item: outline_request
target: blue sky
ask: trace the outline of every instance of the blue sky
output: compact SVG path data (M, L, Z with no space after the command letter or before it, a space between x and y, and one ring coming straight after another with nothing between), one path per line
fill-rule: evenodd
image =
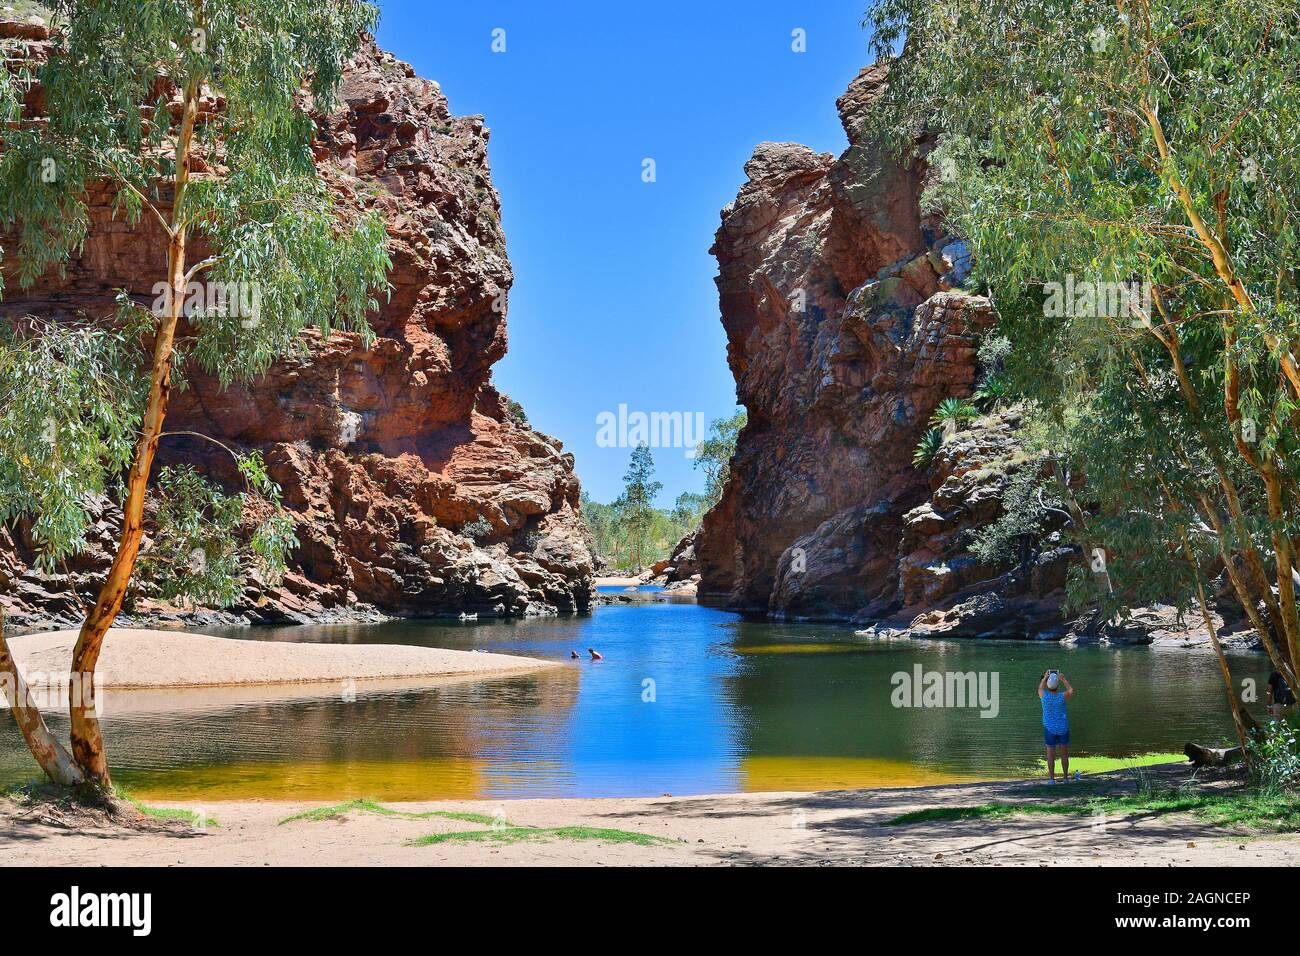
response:
M744 181L743 165L759 141L794 141L837 154L846 146L834 102L867 59L866 35L859 25L868 0L613 3L582 0L470 0L442 3L381 0L380 44L440 83L455 114L483 114L492 133L489 153L516 281L509 302L510 353L494 370L498 387L522 403L535 427L557 436L575 453L582 486L601 502L618 496L631 449L597 446L597 415L618 410L702 413L707 420L727 416L736 408L713 280L717 265L708 253L721 209ZM682 491L702 490L702 474L680 448L653 451L666 506ZM806 53L791 50L796 28L806 32ZM655 182L642 181L644 159L655 161ZM492 52L495 29L504 30L505 53Z

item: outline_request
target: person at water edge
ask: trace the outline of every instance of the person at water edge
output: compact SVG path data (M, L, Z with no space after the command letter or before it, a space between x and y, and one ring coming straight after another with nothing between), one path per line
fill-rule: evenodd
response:
M599 661L604 659L600 653L589 647L588 650L591 656L591 660L595 661Z
M1272 718L1279 719L1285 715L1287 708L1294 704L1296 700L1293 692L1280 672L1273 671L1268 678L1266 694L1267 709Z
M1070 739L1067 708L1067 702L1074 694L1073 688L1059 670L1046 670L1043 675L1038 686L1038 696L1041 702L1047 765L1050 783L1055 784L1055 763L1058 749L1061 757L1063 778L1069 780L1069 749Z

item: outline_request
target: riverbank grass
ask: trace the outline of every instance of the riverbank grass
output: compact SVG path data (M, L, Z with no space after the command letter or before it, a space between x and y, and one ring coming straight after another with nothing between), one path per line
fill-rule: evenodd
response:
M352 811L413 820L439 818L478 824L487 828L425 835L405 842L409 846L424 846L453 842L516 843L530 841L563 840L591 840L647 846L670 844L678 841L625 830L579 826L535 827L517 825L496 817L471 812L441 811L408 812L391 809L370 799L360 798L333 805L315 808L288 816L278 821L278 826L300 821L321 821L341 818Z
M469 812L441 811L410 812L394 810L369 799L361 798L334 805L316 808L289 816L278 821L278 826L297 821L320 821L340 818L350 812L361 812L406 819L427 819L436 817L486 825L491 825L501 822L492 816Z
M1190 814L1219 826L1266 832L1300 832L1300 795L1258 790L1239 790L1223 793L1192 793L1181 790L1147 790L1134 794L1095 794L1084 799L1054 794L1038 802L994 802L973 806L935 807L909 812L886 821L885 826L1042 814L1112 816Z
M537 827L507 826L490 829L431 834L408 841L407 846L425 846L453 842L513 843L558 840L588 840L644 846L670 845L681 841L626 830L580 826Z
M203 812L183 808L159 807L145 803L126 790L120 787L114 787L113 794L117 799L125 801L144 817L162 821L183 821L198 831L208 827L221 827L216 819Z

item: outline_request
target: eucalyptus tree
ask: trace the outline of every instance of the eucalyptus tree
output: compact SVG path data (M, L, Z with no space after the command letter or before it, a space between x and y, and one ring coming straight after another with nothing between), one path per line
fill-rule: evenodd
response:
M662 489L662 483L655 480L653 456L648 446L643 441L633 449L628 470L624 477L625 491L615 503L618 520L625 534L631 560L634 567L640 567L644 561L656 519L655 499Z
M90 190L109 189L115 215L155 248L164 267L148 308L123 292L113 313L65 323L12 322L0 352L0 518L31 520L42 563L49 566L85 545L87 495L110 490L123 510L120 538L105 580L80 629L69 672L90 687L106 633L122 606L145 540L146 500L162 486L158 540L148 559L168 580L163 593L226 600L238 592L232 582L257 563L273 576L293 539L284 516L272 512L241 551L234 532L242 505L183 470L150 480L171 394L190 364L215 376L222 385L254 380L280 356L305 346L301 334L310 327L370 334L366 320L389 267L385 226L379 215L346 218L336 208L312 161L313 111L332 107L347 62L378 18L374 6L353 0L150 0L54 0L52 53L34 74L9 82L0 171L0 225L16 237L7 253L20 285L29 285L79 252L90 228ZM110 786L109 769L97 713L85 701L71 700L71 754L52 749L49 732L21 695L19 722L44 770L58 782ZM276 492L255 456L238 456L250 493L274 497ZM39 81L45 115L25 118L17 111L15 89Z
M1175 594L1185 608L1195 599L1214 640L1205 570L1218 558L1242 607L1274 662L1293 685L1300 644L1296 594L1300 540L1300 298L1296 295L1297 191L1300 187L1300 7L1289 0L877 0L866 14L875 53L890 69L889 87L872 112L878 131L903 150L926 123L940 133L940 145L928 159L939 174L926 200L970 240L1013 349L1006 372L1056 434L1080 475L1104 565L1128 600ZM1239 733L1245 733L1226 659L1218 656Z
M716 419L711 422L709 435L699 443L695 450L694 467L705 471L706 481L704 496L710 506L718 504L730 474L731 463L734 456L739 435L747 423L747 409L739 408L727 419Z

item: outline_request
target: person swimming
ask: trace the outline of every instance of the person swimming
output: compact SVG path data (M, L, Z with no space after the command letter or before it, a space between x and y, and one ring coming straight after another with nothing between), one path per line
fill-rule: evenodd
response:
M588 650L591 656L591 660L595 661L599 661L604 659L602 655L593 648L588 647Z
M571 659L579 659L579 655L577 651L571 649L570 656Z

